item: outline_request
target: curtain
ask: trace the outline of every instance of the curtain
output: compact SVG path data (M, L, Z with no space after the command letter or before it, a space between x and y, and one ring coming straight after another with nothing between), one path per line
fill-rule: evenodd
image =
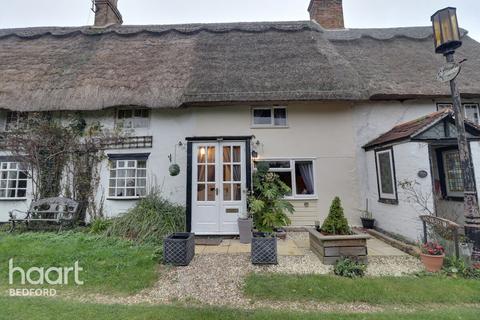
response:
M233 165L233 181L241 181L241 166L239 165Z
M303 180L305 184L307 190L307 194L313 194L314 192L314 184L313 167L311 162L299 162L298 161L297 166L300 172L301 177Z

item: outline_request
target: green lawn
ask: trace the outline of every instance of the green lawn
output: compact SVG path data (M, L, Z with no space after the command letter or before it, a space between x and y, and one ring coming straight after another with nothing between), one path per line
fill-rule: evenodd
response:
M49 320L66 319L70 320L83 319L111 320L122 319L139 319L146 320L151 319L172 320L183 319L187 320L192 319L216 319L220 320L239 319L265 320L274 319L308 320L312 319L333 320L343 319L362 320L405 320L409 319L422 320L448 320L459 319L463 320L478 319L479 310L471 308L457 308L428 311L411 312L405 313L390 312L371 314L319 313L286 312L259 310L251 311L244 311L220 308L191 308L172 306L131 306L87 304L68 302L53 299L31 298L0 298L0 319L19 320Z
M300 276L272 274L250 274L246 282L245 291L248 296L260 299L291 301L289 300L312 300L326 302L336 302L340 303L361 302L373 304L388 304L403 305L437 303L444 303L452 306L459 303L480 303L480 281L437 277L432 276L419 278L415 277L401 277L369 278L351 279L332 276L308 275Z
M80 280L85 281L83 286L75 286L72 275L69 285L65 287L53 286L59 292L72 289L80 291L126 295L134 293L153 284L157 278L156 268L159 260L155 257L155 247L146 245L138 245L131 242L114 238L108 238L81 233L67 232L64 233L34 233L10 234L0 233L0 288L21 288L20 281L20 273L15 273L14 286L8 286L8 262L10 258L14 259L14 266L19 266L25 269L32 267L72 267L77 259L83 270L80 274Z

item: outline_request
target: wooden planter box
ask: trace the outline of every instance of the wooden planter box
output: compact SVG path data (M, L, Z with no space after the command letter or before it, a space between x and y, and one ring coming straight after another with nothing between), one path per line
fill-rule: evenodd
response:
M356 258L359 262L368 263L367 253L368 255L367 246L367 240L371 237L365 234L345 235L329 235L327 236L322 234L312 227L309 231L310 248L320 259L324 264L331 265L335 264L339 260L344 257L351 257Z

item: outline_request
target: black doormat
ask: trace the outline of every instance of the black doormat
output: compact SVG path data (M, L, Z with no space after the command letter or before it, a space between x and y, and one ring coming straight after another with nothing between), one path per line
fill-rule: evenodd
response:
M216 246L220 245L223 239L222 237L206 237L196 236L195 239L195 244L198 245Z

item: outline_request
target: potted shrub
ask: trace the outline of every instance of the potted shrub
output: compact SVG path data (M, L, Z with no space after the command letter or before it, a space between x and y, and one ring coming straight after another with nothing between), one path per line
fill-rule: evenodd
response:
M294 213L293 205L285 200L285 196L290 194L291 190L286 184L282 182L277 174L268 171L269 167L264 163L258 163L256 172L253 177L253 191L248 200L250 212L252 213L254 224L256 230L253 234L251 249L251 260L253 264L277 264L277 241L275 231L276 229L290 224L290 220L286 213Z
M309 229L310 249L321 259L324 264L332 265L346 257L351 257L357 261L364 263L368 262L367 255L367 247L366 240L371 236L364 234L356 234L352 232L344 215L342 205L339 197L335 197L331 205L329 213L327 217L320 228L313 228Z
M251 216L247 213L238 218L239 235L240 239L240 243L246 244L251 243L252 236L253 220Z
M369 211L368 206L368 199L366 199L366 206L365 210L362 211L361 220L363 228L368 229L372 229L374 228L375 220L373 217L373 216L372 212Z
M421 255L420 253L421 260L425 267L426 271L431 272L439 272L442 268L445 255L444 253L444 249L441 245L436 242L429 242L422 244L421 249Z

